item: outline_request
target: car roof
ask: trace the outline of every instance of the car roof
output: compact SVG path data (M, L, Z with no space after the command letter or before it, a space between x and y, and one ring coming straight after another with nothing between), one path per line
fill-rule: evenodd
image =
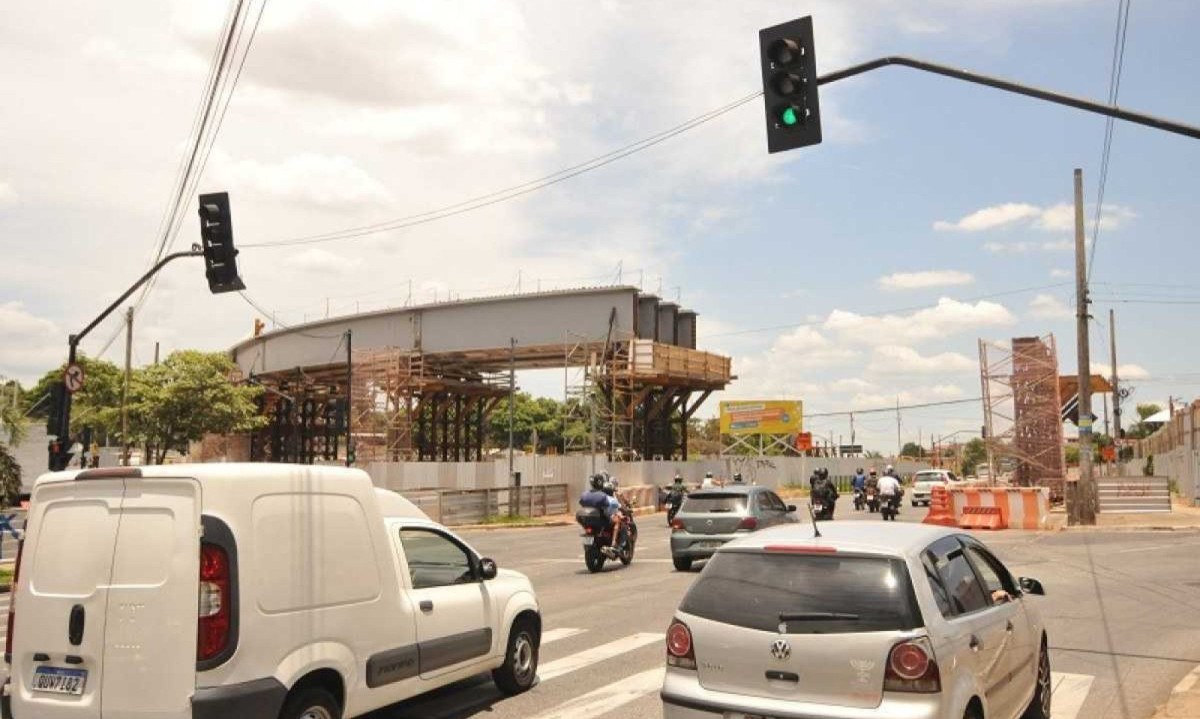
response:
M961 531L936 525L874 521L818 522L821 537L815 537L812 523L781 525L756 532L728 543L718 551L733 550L761 550L768 546L795 544L810 547L823 547L849 551L900 557L915 556L936 540L944 537L962 535Z

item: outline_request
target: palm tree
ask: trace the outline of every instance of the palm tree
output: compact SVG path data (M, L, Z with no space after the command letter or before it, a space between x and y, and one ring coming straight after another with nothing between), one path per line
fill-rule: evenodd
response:
M5 506L10 506L15 503L20 492L22 475L20 464L10 450L10 447L15 447L25 438L26 426L23 415L17 406L5 403L0 409L0 435L7 436L8 442L0 441L0 501Z

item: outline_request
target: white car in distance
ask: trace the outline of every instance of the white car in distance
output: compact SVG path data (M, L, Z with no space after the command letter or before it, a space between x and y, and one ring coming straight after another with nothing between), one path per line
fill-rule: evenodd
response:
M915 507L921 504L930 505L933 488L938 486L947 487L964 485L963 481L952 472L942 469L932 469L919 471L913 475L913 484L911 496L911 504Z
M667 669L661 694L665 719L808 719L812 717L938 719L1049 719L1051 682L1047 635L1033 595L1045 594L1038 580L1014 577L979 540L955 530L923 524L821 523L821 536L814 536L813 525L790 525L765 530L731 542L717 551L684 598L667 633Z

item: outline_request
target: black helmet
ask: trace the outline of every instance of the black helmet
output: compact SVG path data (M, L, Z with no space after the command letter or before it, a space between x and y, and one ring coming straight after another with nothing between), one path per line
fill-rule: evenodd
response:
M674 481L678 483L682 482L683 480L682 474L678 471L677 471L674 476Z
M743 478L741 473L735 473L733 476L733 481L736 483L742 482Z
M860 474L859 475L863 474L864 470L860 467L856 469L856 474Z
M824 467L817 469L819 476L823 479L827 478L829 474L828 469Z
M603 474L595 474L590 479L590 485L593 490L603 490L607 482Z
M613 496L615 491L616 485L615 480L613 480L604 482L602 490L604 493L610 496Z

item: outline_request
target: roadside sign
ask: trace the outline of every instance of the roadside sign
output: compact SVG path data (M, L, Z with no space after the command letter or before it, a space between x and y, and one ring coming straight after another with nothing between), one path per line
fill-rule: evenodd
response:
M82 366L76 363L69 364L64 373L64 381L67 391L73 394L83 388L86 378Z
M839 455L859 455L863 454L863 446L860 444L855 444L851 445L839 445Z

